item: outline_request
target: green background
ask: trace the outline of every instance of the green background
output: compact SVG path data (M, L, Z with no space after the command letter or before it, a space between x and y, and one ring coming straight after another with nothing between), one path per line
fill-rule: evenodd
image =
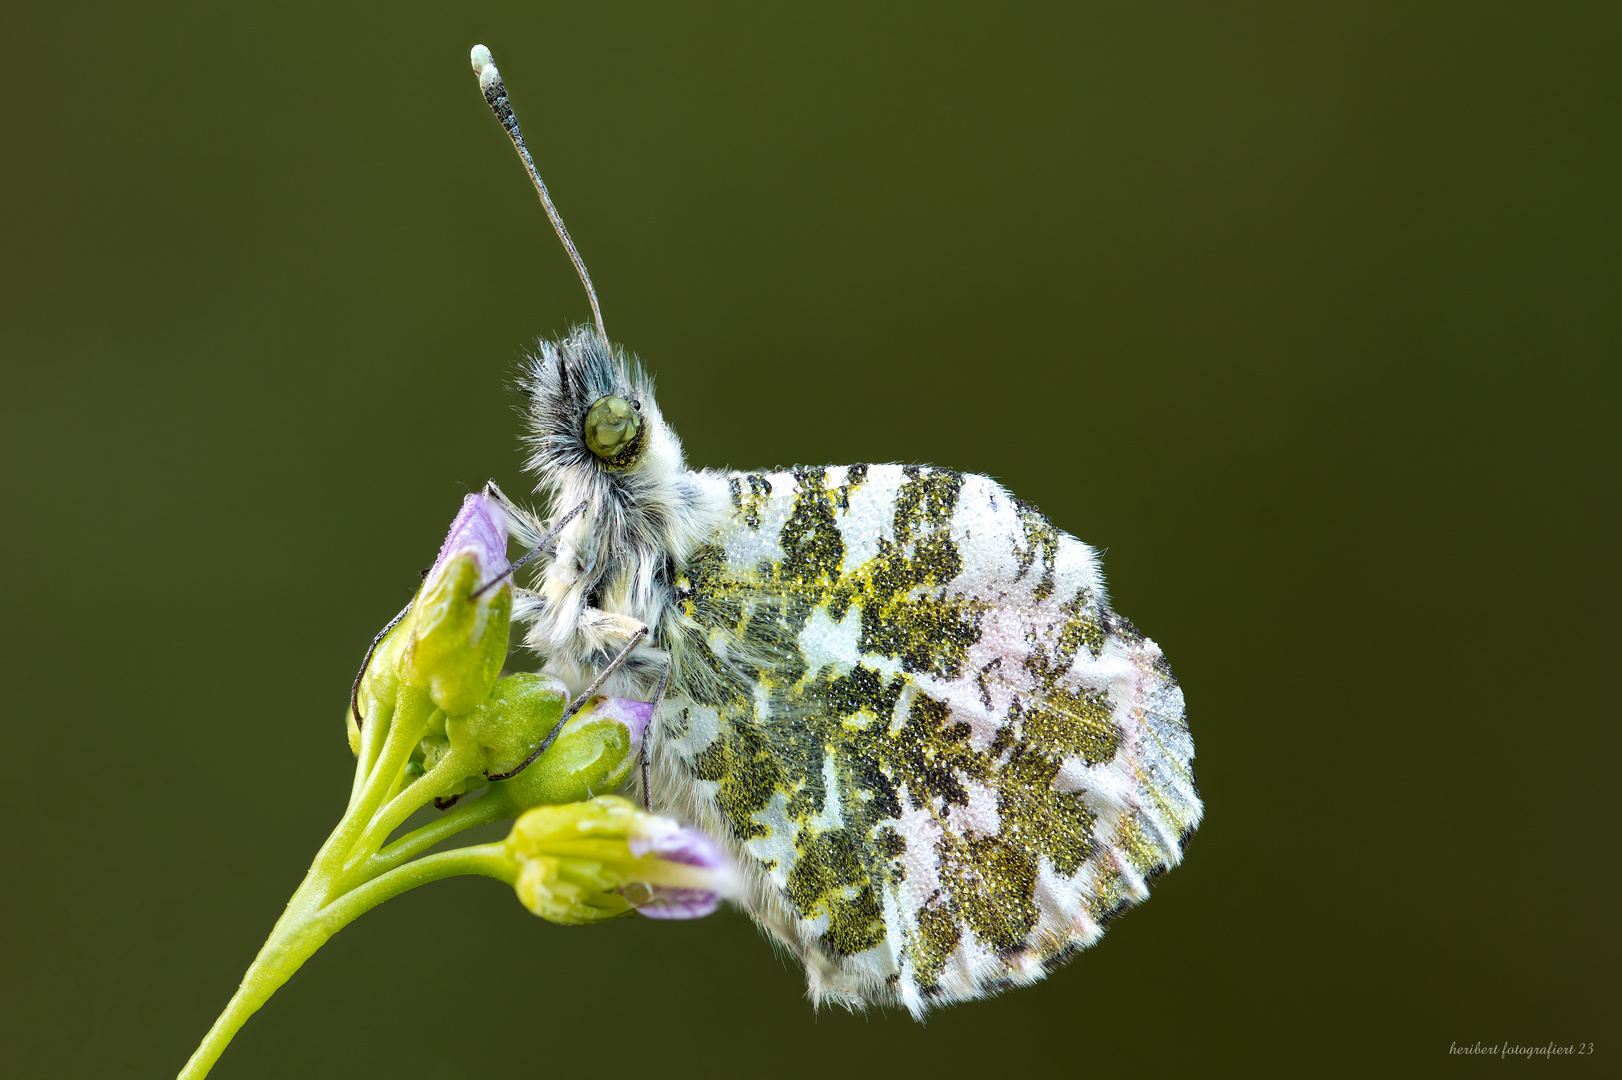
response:
M1614 4L1375 4L946 5L314 4L17 6L0 16L3 141L3 677L9 700L0 1039L9 1076L172 1076L224 1003L348 795L341 703L367 640L409 594L462 496L490 476L524 491L510 383L525 344L586 317L584 298L467 66L473 42L492 47L547 180L597 280L610 333L646 359L695 466L924 461L990 474L1105 554L1115 604L1164 646L1186 690L1208 816L1181 866L1094 948L1040 985L931 1016L813 1014L799 973L736 911L694 924L558 928L533 919L495 882L460 878L394 900L335 938L240 1034L215 1076L1105 1075L1120 1071L1429 1071L1448 1065L1450 1043L1596 1043L1579 1067L1617 1058L1616 741L1620 9Z

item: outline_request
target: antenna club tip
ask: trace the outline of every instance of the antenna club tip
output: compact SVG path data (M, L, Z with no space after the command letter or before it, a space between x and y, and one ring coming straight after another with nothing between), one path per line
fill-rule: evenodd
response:
M487 90L501 85L501 78L490 51L481 44L473 47L470 53L471 67L478 77L481 89Z

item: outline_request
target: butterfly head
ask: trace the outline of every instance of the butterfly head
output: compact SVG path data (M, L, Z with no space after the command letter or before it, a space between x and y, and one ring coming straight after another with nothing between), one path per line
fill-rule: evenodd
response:
M582 486L607 494L625 494L647 483L655 483L684 467L679 441L662 420L649 382L634 359L599 339L589 328L580 326L560 341L543 343L538 353L531 358L524 387L529 397L531 468L540 476L543 487Z
M633 358L607 344L593 329L581 326L557 342L544 342L530 360L522 387L528 394L530 466L560 525L555 557L546 563L536 587L545 600L544 615L531 628L525 640L543 654L575 664L599 663L610 642L583 633L586 607L600 608L656 628L668 604L672 561L681 562L707 536L718 512L707 489L685 466L679 440L662 419L649 382ZM577 506L581 509L571 520L560 517Z

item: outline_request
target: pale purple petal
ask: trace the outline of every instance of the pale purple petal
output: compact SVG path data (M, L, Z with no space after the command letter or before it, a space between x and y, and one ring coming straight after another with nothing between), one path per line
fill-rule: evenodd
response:
M623 698L606 698L597 703L592 712L592 719L607 719L619 722L629 729L632 747L639 747L645 730L652 716L653 707L650 703Z
M709 869L719 869L728 865L726 858L709 838L697 830L684 827L669 819L653 818L627 837L629 848L634 856L651 854L662 860Z
M507 523L505 514L499 505L479 494L468 494L452 524L431 572L437 572L442 564L466 552L473 552L485 580L505 570L509 564L506 556L507 540Z
M722 898L737 895L738 875L730 859L704 834L670 819L651 815L639 815L637 823L627 832L626 841L632 855L639 858L651 856L662 862L690 868L677 873L666 871L667 876L675 876L683 885L654 885L640 881L625 887L626 894L639 912L651 918L674 919L698 918L712 914Z
M687 919L704 917L713 913L719 905L720 898L717 893L703 889L654 887L650 899L636 908L639 914L656 919Z

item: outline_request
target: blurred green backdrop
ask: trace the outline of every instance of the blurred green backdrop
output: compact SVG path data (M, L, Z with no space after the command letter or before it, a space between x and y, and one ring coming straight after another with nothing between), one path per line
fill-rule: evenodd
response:
M695 465L926 461L992 474L1105 554L1116 605L1164 646L1186 688L1208 816L1183 865L1096 947L1041 985L934 1016L813 1014L801 978L737 911L697 924L560 929L531 918L493 881L457 879L393 901L335 938L240 1034L215 1076L734 1075L847 1076L1434 1070L1455 1043L1594 1041L1614 1061L1618 588L1619 9L1613 4L281 4L20 6L0 14L3 217L4 678L12 697L0 1035L9 1076L173 1076L225 1001L343 804L351 768L339 715L359 655L427 566L461 495L489 477L524 491L510 381L525 343L587 317L582 294L467 66L474 41L493 48L547 180L596 277L610 333L646 358Z

